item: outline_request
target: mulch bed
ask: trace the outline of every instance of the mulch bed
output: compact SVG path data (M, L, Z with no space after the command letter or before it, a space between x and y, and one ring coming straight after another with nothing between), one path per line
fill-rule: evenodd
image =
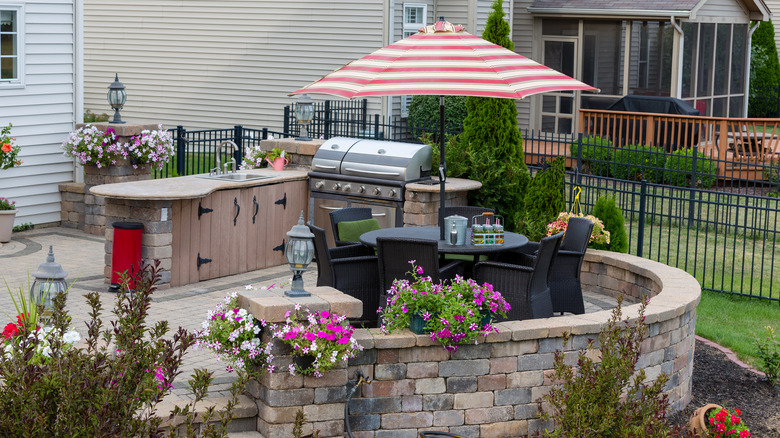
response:
M767 438L780 437L780 386L771 387L764 377L740 366L730 360L725 353L716 348L707 345L697 340L695 347L692 389L692 400L684 411L669 417L670 424L685 425L695 409L709 403L713 403L741 410L744 422L756 438Z

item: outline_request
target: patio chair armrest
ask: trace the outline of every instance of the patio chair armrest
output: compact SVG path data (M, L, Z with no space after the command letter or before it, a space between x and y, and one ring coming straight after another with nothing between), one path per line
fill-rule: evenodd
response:
M351 243L350 245L331 248L329 249L331 258L332 260L348 257L370 256L374 255L374 249L359 243Z
M496 261L504 263L508 263L518 265L532 266L534 262L535 257L538 252L541 244L537 242L530 242L516 249L500 252L496 258Z
M457 260L449 263L439 269L439 275L442 280L450 280L454 279L456 275L463 275L465 271L465 266L463 261Z
M475 273L478 267L479 268L483 269L487 268L496 269L500 269L521 272L533 273L533 268L529 266L501 262L489 261L480 262L475 265Z

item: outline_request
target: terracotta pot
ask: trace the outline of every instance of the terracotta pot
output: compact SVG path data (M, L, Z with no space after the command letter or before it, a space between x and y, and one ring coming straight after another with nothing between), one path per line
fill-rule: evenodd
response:
M721 409L722 406L710 403L695 410L688 423L688 431L693 434L694 437L706 438L711 436L708 429L708 423L707 419L708 415L708 411L715 409Z
M14 209L15 210L0 210L0 243L5 243L10 241L14 224L15 216L18 210Z

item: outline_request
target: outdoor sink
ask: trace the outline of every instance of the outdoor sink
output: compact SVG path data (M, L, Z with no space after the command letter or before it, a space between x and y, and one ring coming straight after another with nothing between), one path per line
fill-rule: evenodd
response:
M227 173L225 174L220 174L198 175L198 177L202 178L219 180L226 181L248 181L271 178L274 176L268 175L261 175L242 173Z

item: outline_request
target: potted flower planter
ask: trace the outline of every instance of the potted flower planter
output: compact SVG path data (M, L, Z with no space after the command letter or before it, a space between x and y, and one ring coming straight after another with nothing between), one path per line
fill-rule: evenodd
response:
M0 210L0 243L5 243L10 241L11 239L15 217L18 210L14 209L15 210Z
M688 430L693 436L702 438L709 437L708 422L707 420L709 411L715 409L721 409L722 406L710 403L695 410L688 423Z

